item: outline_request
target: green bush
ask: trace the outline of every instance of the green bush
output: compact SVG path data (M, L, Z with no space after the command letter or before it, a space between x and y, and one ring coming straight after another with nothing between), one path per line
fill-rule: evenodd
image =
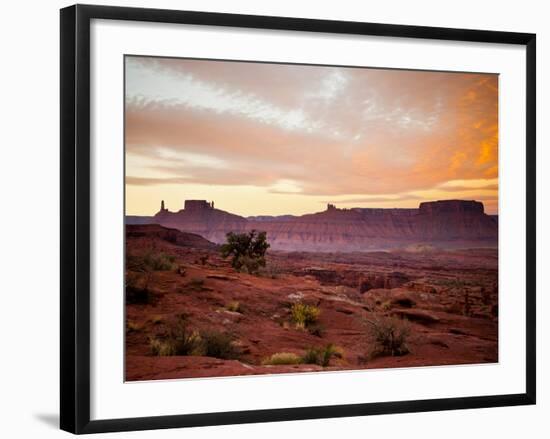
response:
M336 357L341 356L341 350L332 344L329 344L324 347L320 348L311 348L306 351L303 357L303 362L307 364L316 364L323 367L327 367L332 357Z
M166 336L161 338L150 338L150 345L151 353L157 356L196 355L200 347L201 338L197 332L190 329L184 316L180 316L168 326Z
M262 364L267 365L286 365L301 364L303 361L302 357L296 354L287 352L279 352L281 353L276 353L265 359Z
M144 259L146 264L154 271L164 271L173 270L174 268L175 256L169 255L162 253L155 254L151 253L146 254Z
M154 294L149 288L149 284L151 281L152 273L148 272L135 272L127 271L125 277L125 299L127 304L149 304L153 302L155 298Z
M191 329L184 315L180 315L174 320L167 324L166 334L161 337L154 337L149 340L150 349L152 354L158 356L187 356L191 355L212 357L224 359L233 359L238 358L239 353L233 344L233 340L231 336L225 333L217 331L203 331L199 332Z
M318 307L311 305L304 304L300 302L295 302L291 307L291 318L293 323L299 328L304 329L313 324L317 322L320 314L320 311Z
M230 232L226 235L227 242L221 246L220 250L223 258L231 257L231 265L235 270L252 274L258 274L260 267L265 267L266 263L265 258L265 253L270 246L267 240L267 236L266 232L257 232L253 230L249 232L241 234Z
M175 256L169 255L162 252L157 253L150 250L141 255L126 255L126 269L139 272L160 271L166 271L175 269Z
M409 353L409 349L407 343L411 331L409 322L405 319L401 319L391 316L386 316L373 320L366 320L369 326L369 334L375 346L372 354L377 355L400 356Z
M235 359L239 357L239 352L233 343L233 338L228 334L223 332L210 330L211 331L205 331L200 333L200 354L206 356L224 359Z

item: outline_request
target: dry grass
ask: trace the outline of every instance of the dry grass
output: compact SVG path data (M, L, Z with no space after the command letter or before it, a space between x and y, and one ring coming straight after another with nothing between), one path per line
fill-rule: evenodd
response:
M267 365L290 365L299 364L303 363L303 358L295 353L285 352L279 352L281 353L276 353L265 359L262 364Z
M368 331L370 339L374 346L370 356L400 356L409 353L409 349L407 345L407 341L411 332L411 328L409 323L406 319L402 319L391 316L384 316L371 320L366 320L369 327Z
M228 303L227 303L225 307L226 310L233 312L242 313L243 311L241 304L237 301L232 301Z
M292 305L290 310L291 312L291 319L298 329L304 329L317 322L320 314L320 311L318 307L297 302Z
M329 366L330 360L334 357L342 358L343 354L343 349L338 347L333 344L329 344L324 347L311 348L307 350L303 357L303 362L309 364L316 364L320 366L325 367Z

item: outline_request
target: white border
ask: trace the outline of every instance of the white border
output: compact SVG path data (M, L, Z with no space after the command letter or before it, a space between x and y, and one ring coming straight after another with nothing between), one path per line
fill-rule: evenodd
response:
M94 20L91 26L91 201L92 205L91 238L91 418L100 419L224 411L374 402L400 400L521 393L525 392L525 134L525 49L516 46L288 32ZM499 288L500 297L499 364L395 369L286 375L177 380L135 383L123 383L123 241L123 56L132 54L287 62L500 73L499 84L499 169L500 179L499 224L500 235Z

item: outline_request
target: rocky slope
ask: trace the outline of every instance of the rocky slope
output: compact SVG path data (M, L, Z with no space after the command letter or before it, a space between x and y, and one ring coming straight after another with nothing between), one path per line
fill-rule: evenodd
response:
M267 217L254 217L246 218L217 209L208 203L192 204L176 213L162 209L149 221L184 231L198 234L215 243L223 242L228 231L241 232L254 229L267 232L269 241L273 249L292 251L298 250L309 251L368 251L402 247L417 244L427 244L439 247L473 247L496 246L498 239L498 219L484 213L484 205L478 201L447 200L421 203L418 209L371 209L363 208L339 209L331 205L323 212L299 216ZM126 220L133 222L135 218Z
M188 241L189 234L163 229L157 225L143 228L127 227L126 253L135 256L155 252L173 257L173 267L148 273L127 271L127 280L146 277L147 301L133 302L128 300L128 282L126 299L125 378L129 381L266 374L490 363L498 362L498 253L497 249L435 250L422 252L304 253L268 252L266 271L257 276L236 272L217 250L204 248L202 240ZM233 354L195 352L162 355L154 353L152 340L169 340L173 335L174 323L184 315L188 334L221 334L230 337ZM370 331L368 322L383 321L395 315L411 328L406 343L409 352L403 355L376 354L377 342ZM301 356L313 348L322 348L335 345L339 354L331 357L326 365L304 361L298 364L271 364L266 360L277 354L288 353ZM316 307L319 313L314 325L300 328L293 319L292 307L298 303Z
M195 249L214 250L218 246L199 235L180 231L181 230L167 228L156 224L150 224L136 225L126 224L126 235L127 239L131 239L135 242L139 242L143 245L147 245L149 242L164 241L182 247L187 247Z

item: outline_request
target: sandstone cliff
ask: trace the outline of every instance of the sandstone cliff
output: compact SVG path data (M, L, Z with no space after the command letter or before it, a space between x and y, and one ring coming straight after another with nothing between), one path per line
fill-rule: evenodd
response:
M467 247L496 246L498 239L498 221L495 217L485 214L483 204L475 201L446 200L421 203L418 209L370 209L364 208L338 209L330 204L326 211L299 216L268 217L264 216L246 218L216 209L210 203L195 202L186 204L186 208L174 213L162 208L150 221L165 226L200 235L212 242L219 243L224 242L226 233L231 231L240 232L253 229L266 231L272 248L281 250L322 251L364 251L402 247L413 244L428 244L440 247Z

